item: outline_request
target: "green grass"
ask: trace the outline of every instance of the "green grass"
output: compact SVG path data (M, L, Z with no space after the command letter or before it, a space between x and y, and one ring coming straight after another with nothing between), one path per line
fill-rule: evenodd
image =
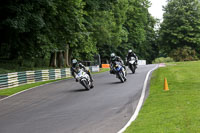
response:
M109 68L100 68L100 71L98 72L91 73L93 74L96 74L108 71L111 69Z
M128 128L124 133L200 133L200 61L195 62L184 62L168 64L167 67L157 69L152 76L150 88L150 93L148 98L144 104L140 112L138 117ZM170 91L163 91L164 81L164 77L166 77L168 82L169 87Z
M53 80L38 82L29 84L23 85L16 87L4 89L0 90L0 96L9 96L16 93L30 88L38 86L49 83L54 82L60 80L64 80L62 79L56 79L58 80ZM101 68L99 72L92 73L92 74L96 74L108 71L110 69L106 68ZM64 79L66 79L65 77Z
M56 80L52 80L39 82L28 84L23 85L21 86L10 88L5 89L1 90L0 91L0 96L8 96L24 90L34 87L49 83L54 82L60 80L64 80L62 79L58 79Z

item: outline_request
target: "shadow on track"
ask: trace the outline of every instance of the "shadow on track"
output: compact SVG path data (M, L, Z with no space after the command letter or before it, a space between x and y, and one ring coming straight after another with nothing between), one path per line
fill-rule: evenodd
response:
M87 92L89 90L87 90L83 88L83 89L70 90L67 92Z
M124 84L120 81L116 81L118 82L110 82L106 84Z

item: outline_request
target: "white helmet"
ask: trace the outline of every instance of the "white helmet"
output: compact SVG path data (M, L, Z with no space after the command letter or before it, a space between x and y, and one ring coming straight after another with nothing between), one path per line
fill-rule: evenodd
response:
M111 53L111 60L115 60L116 56L115 53Z
M74 58L72 61L72 64L76 64L77 62L76 58L75 60Z
M113 58L115 57L115 53L111 53L110 57L111 55L111 58Z
M128 49L128 53L132 53L132 52L131 48L129 51Z

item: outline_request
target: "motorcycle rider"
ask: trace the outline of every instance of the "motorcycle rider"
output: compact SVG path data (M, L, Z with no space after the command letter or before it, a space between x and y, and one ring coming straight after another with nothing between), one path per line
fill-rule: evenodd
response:
M131 59L131 57L134 57L136 60L136 68L138 63L138 58L134 52L130 49L129 51L128 49L127 61L127 65L128 63Z
M114 69L113 71L114 64L116 61L120 62L125 70L126 72L126 68L123 61L120 57L115 55L115 53L111 53L110 58L110 74L115 74Z
M89 76L92 83L93 81L93 79L89 70L87 70L85 66L81 63L80 63L75 59L73 59L72 62L71 72L73 76L76 80L76 82L78 82L78 79L76 79L75 74L76 73L78 73L78 70L79 68L84 70L84 72L86 72Z

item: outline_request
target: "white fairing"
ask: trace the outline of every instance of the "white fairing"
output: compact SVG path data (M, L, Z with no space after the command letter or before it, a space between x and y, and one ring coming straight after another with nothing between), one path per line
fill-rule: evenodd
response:
M135 62L135 58L133 57L130 58L132 59L128 62L131 64L134 64Z
M76 79L80 80L78 81L83 80L87 80L85 79L89 80L90 79L88 74L87 73L82 70L84 69L80 69L78 73L76 75Z

